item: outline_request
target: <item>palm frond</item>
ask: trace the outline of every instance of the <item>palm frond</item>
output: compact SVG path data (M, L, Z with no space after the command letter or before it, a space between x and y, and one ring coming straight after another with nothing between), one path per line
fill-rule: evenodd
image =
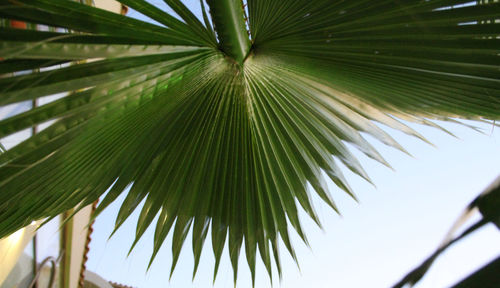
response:
M470 5L469 1L363 1L297 0L288 2L248 0L250 38L242 38L245 33L244 19L225 23L224 13L243 18L243 8L225 1L208 1L215 32L205 14L203 23L179 0L164 1L176 12L180 19L142 0L120 1L161 24L156 25L65 0L0 0L0 17L47 25L56 31L48 32L1 28L0 72L5 73L0 80L0 105L6 105L64 92L61 99L0 121L0 138L54 119L51 126L0 155L0 238L38 219L56 216L68 209L92 203L109 189L97 210L98 214L129 187L116 221L117 230L141 201L145 200L137 225L135 245L158 214L151 263L169 232L173 230L173 271L188 232L192 225L196 273L204 242L210 230L215 258L215 277L226 240L236 279L239 255L242 245L254 280L257 250L270 276L273 259L281 276L278 239L282 240L292 257L296 258L288 231L290 224L307 244L298 214L297 203L320 225L311 202L311 187L332 209L338 209L326 186L325 175L352 197L356 197L343 174L340 163L369 182L369 177L348 146L353 146L371 158L391 167L364 137L363 132L387 145L406 152L392 137L378 127L378 123L428 141L400 120L438 126L431 119L454 121L458 118L484 120L500 120L499 28L500 2Z

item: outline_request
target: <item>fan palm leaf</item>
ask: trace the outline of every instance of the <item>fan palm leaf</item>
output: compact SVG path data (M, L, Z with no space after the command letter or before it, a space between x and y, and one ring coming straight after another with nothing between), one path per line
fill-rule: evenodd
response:
M97 210L98 214L126 190L127 195L116 218L116 229L144 201L137 225L135 245L158 214L151 262L168 234L173 233L173 270L186 237L192 226L196 273L204 242L210 230L216 260L215 275L226 240L236 277L239 253L243 244L250 269L254 278L257 249L270 275L273 257L280 272L278 240L282 240L291 255L296 258L288 233L291 225L307 244L298 216L298 204L319 224L311 202L311 192L316 193L336 211L337 207L328 190L325 176L354 198L354 194L342 173L342 165L369 181L369 177L348 146L355 147L372 159L391 167L365 138L366 134L390 146L406 152L379 124L393 128L427 141L402 120L440 127L430 120L474 119L479 121L500 119L499 31L500 3L493 1L485 4L458 0L410 1L340 1L320 0L270 1L249 0L245 11L241 1L208 1L211 21L201 0L203 15L199 20L180 0L164 0L177 15L172 15L142 0L120 0L125 4L157 22L153 24L70 1L60 0L2 0L0 6L0 17L55 27L51 32L0 28L0 72L0 105L20 103L59 93L63 96L54 101L0 121L0 138L55 119L49 127L0 155L0 236L5 236L38 219L55 216L74 207L85 207L108 191Z

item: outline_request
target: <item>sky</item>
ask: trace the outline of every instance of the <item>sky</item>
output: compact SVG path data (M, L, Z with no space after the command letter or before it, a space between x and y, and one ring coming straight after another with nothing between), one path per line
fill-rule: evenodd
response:
M483 134L460 125L438 122L444 127L452 131L456 138L434 128L409 124L432 142L433 146L394 130L383 127L411 153L412 157L376 142L370 141L393 167L394 171L353 150L359 158L376 186L370 184L345 169L346 177L361 202L357 203L330 182L329 186L342 215L338 215L316 197L314 201L324 229L319 229L303 210L300 216L311 247L306 247L295 232L292 240L298 256L299 269L282 244L281 249L283 276L280 282L274 267L272 285L262 262L258 262L255 287L319 287L390 287L433 252L455 220L470 201L474 198L500 174L500 128L489 124L472 123L483 129ZM169 276L171 260L171 235L167 238L150 270L147 270L153 243L153 226L147 231L133 252L127 257L135 232L135 226L140 210L140 206L111 239L107 240L114 226L114 221L124 195L96 219L87 268L109 280L136 287L212 287L218 288L233 287L232 271L226 246L216 282L212 285L214 260L209 236L207 238L196 278L192 282L193 257L191 246L191 235L188 236L175 271L170 281ZM438 259L424 278L416 287L448 287L459 280L500 255L500 233L491 223L487 226L453 246ZM253 287L243 248L240 258L237 288ZM199 1L184 1L199 16ZM136 11L130 10L129 16L144 19ZM165 7L163 1L149 1L155 4Z
M377 188L349 172L346 176L361 202L355 203L331 183L330 187L341 213L341 218L315 196L315 205L323 225L323 230L319 229L302 210L301 217L311 247L306 247L295 233L292 241L297 251L300 271L282 245L283 278L280 285L276 270L272 286L262 263L258 263L256 287L387 287L394 283L433 252L455 220L469 202L473 199L499 174L500 148L500 128L486 124L481 126L485 131L485 135L464 127L445 123L444 126L454 132L458 139L432 128L412 125L433 142L436 148L394 130L390 133L412 154L414 158L372 141L396 171L391 170L357 153ZM116 234L108 241L120 203L116 202L99 217L94 225L87 269L96 272L106 279L136 287L211 287L214 261L209 238L205 246L197 277L191 282L193 259L189 234L172 279L168 282L171 260L171 236L164 244L150 270L145 272L152 251L153 229L149 229L127 259L127 254L133 239L139 208ZM491 223L453 246L438 259L425 277L416 287L447 287L500 255L500 233ZM233 287L231 266L226 250L214 288ZM251 287L251 278L242 249L237 287Z

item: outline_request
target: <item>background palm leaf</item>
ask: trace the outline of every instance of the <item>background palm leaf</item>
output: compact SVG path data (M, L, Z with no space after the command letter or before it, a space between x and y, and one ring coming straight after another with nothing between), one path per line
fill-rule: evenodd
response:
M9 73L33 69L37 72L6 74L0 81L0 105L19 103L58 93L67 93L58 100L0 121L0 138L51 120L56 120L50 127L0 155L0 236L5 236L37 219L55 216L68 209L88 205L109 190L99 207L98 212L114 201L126 188L130 188L116 220L117 229L141 202L145 200L137 225L135 245L157 214L153 260L168 233L173 230L173 270L188 231L192 228L196 270L204 241L210 230L217 269L225 242L229 242L229 254L236 276L239 253L243 243L250 269L254 278L257 249L271 276L271 252L279 270L278 238L282 239L290 254L295 258L288 231L289 223L307 243L298 218L297 203L319 224L310 200L309 184L317 194L333 208L337 209L325 183L325 175L349 195L355 197L341 171L340 163L370 182L368 176L347 146L353 146L382 164L390 166L361 134L366 133L397 149L405 151L394 139L377 126L377 122L423 139L419 134L400 121L404 120L436 126L430 119L455 121L459 118L482 120L500 119L499 25L500 3L479 4L467 1L365 1L333 2L325 0L305 1L248 1L248 24L251 38L242 39L243 18L239 19L239 28L224 22L224 12L243 16L243 8L228 1L208 1L217 37L206 16L203 24L178 0L165 1L182 20L140 0L120 1L160 23L155 25L69 1L60 0L0 1L0 17L57 27L54 32L28 31L2 28L0 72Z

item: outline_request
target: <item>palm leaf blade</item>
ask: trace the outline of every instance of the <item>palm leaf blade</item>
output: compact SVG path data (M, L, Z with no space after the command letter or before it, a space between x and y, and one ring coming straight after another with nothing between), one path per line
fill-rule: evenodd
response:
M383 156L363 137L365 132L383 143L405 152L407 151L374 121L427 141L400 119L438 127L432 119L453 121L457 118L481 120L500 120L500 89L498 23L500 3L461 7L469 1L353 1L332 3L328 0L294 1L285 7L280 1L248 1L250 38L243 38L244 20L238 18L239 31L223 33L215 20L219 48L207 18L204 25L181 1L165 1L183 21L143 1L121 1L166 26L159 26L67 1L31 1L8 1L0 10L0 17L27 21L76 30L69 32L41 32L1 29L0 51L6 60L0 61L0 70L6 73L51 66L49 71L35 71L26 75L8 74L0 80L0 106L35 99L55 93L69 93L58 100L0 121L0 138L53 119L55 123L44 131L0 155L0 236L7 235L36 219L54 216L81 203L91 203L112 187L98 208L99 213L129 187L116 221L115 232L144 199L131 250L158 214L151 264L173 226L173 272L189 229L193 226L194 278L205 239L210 228L215 259L215 279L226 239L236 282L240 249L244 242L247 261L254 280L257 249L268 273L272 276L272 257L281 276L278 237L282 239L291 256L296 259L288 230L290 224L307 245L296 202L320 225L311 201L309 186L332 208L338 210L326 183L326 175L341 189L356 199L339 163L370 182L369 177L352 152L350 146L390 168ZM224 41L236 33L251 52L233 55ZM226 3L209 1L211 10L224 11ZM95 62L77 62L102 58Z

